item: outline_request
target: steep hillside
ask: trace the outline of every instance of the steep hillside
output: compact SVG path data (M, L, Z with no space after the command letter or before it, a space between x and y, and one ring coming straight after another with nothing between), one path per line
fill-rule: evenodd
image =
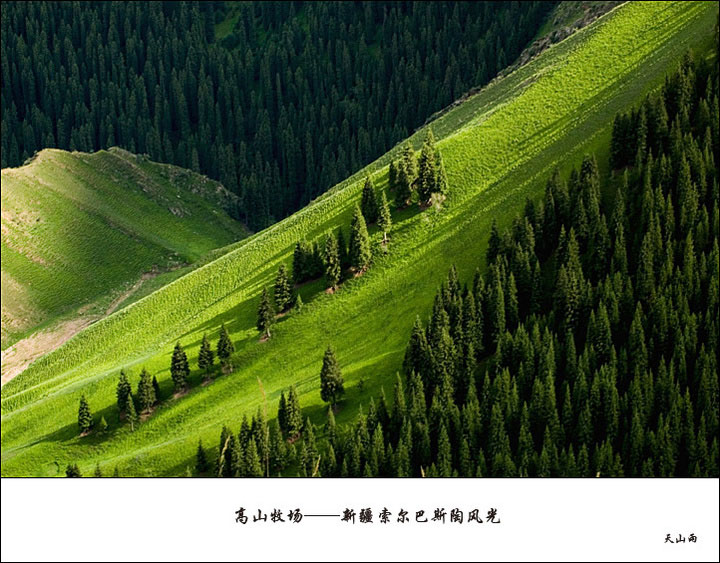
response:
M89 328L2 388L2 475L55 475L71 459L87 474L97 463L110 468L117 465L121 475L179 475L192 464L198 438L213 446L223 423L237 429L243 416L255 412L265 397L272 417L281 391L297 384L303 411L319 424L324 420L318 377L325 347L333 344L346 380L346 399L337 415L339 425L357 414L357 405L392 385L416 314L425 315L451 264L456 264L461 281L468 280L484 252L491 222L496 218L502 228L522 206L526 197L537 197L552 167L577 165L584 154L607 143L614 114L638 101L688 49L710 42L718 14L715 3L626 3L544 53L524 67L494 83L432 124L448 175L451 193L441 210L410 208L393 214L395 226L387 255L379 251L380 234L373 228L374 264L364 276L346 283L335 295L322 292L319 282L302 287L303 310L283 317L268 342L260 342L255 320L260 291L271 284L280 264L289 264L295 243L302 238L311 240L338 226L347 227L352 209L358 201L364 175L372 172L376 186L386 187L388 162L398 148L294 215L247 240L235 250ZM143 365L159 379L164 404L134 432L116 422L115 387L120 367L130 370L133 386ZM234 372L202 387L196 360L202 333L209 332L215 340L220 323L225 322L237 349ZM193 390L188 395L170 399L169 357L177 339L187 348L193 370ZM111 423L107 433L78 438L77 409L80 396L85 393L95 414ZM417 149L425 133L420 131L411 140Z
M25 167L2 169L2 349L39 328L50 326L61 317L74 319L79 311L91 314L109 311L119 306L124 294L142 280L197 260L211 250L228 244L246 235L245 229L222 209L232 207L234 197L216 182L180 168L155 163L118 149L89 154L48 149L42 151Z

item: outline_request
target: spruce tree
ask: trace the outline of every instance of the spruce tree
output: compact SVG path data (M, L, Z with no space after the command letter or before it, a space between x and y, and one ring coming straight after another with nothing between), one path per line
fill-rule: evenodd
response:
M392 226L392 220L389 205L384 191L381 191L379 204L378 205L379 209L378 222L379 227L383 233L383 244L387 243L388 234L391 230Z
M418 162L418 186L417 190L420 204L424 204L428 202L432 194L436 192L436 184L439 172L436 161L436 149L432 132L429 127L427 135L422 147Z
M178 340L174 349L172 356L170 369L175 391L176 393L186 390L188 386L188 380L190 372L187 356Z
M264 473L262 467L262 465L255 438L251 437L245 450L244 466L247 477L262 477Z
M264 287L261 297L258 309L256 328L262 333L264 337L269 339L271 336L271 328L274 323L275 317L275 312L271 299L270 301L269 292Z
M96 478L102 478L103 476L99 463L99 461L96 465L93 476Z
M350 244L349 252L350 256L350 265L354 268L356 272L362 272L366 270L370 263L371 258L370 243L366 224L360 208L356 206L351 223Z
M236 349L223 322L220 331L217 349L217 354L221 362L225 365L229 365L229 359Z
M156 401L155 389L152 384L152 379L148 371L144 367L141 372L137 390L137 397L141 414L143 413L149 412L152 408Z
M131 394L131 385L124 370L121 370L119 379L116 390L117 404L120 416L127 416L128 401Z
M409 202L412 195L412 183L413 181L402 160L399 165L398 175L396 187L395 204L398 209L405 207Z
M287 433L287 404L284 391L282 391L278 406L277 420L279 427L283 433Z
M401 157L402 161L402 166L405 170L409 179L410 185L414 181L418 173L417 170L417 164L414 151L408 142L403 148Z
M79 403L78 416L78 425L82 434L89 433L93 423L93 419L91 411L85 395L83 394L80 399Z
M321 396L322 400L329 403L333 408L344 393L343 379L339 365L332 347L328 347L323 358L323 363L320 375L321 389Z
M213 367L214 361L214 353L207 335L207 333L204 333L198 356L198 368L204 371L208 376Z
M196 465L195 467L198 474L203 474L207 473L209 469L209 465L206 453L201 440L199 440L196 456Z
M340 281L341 269L338 248L338 243L333 233L328 233L326 238L324 255L326 284L328 288L335 289Z
M303 422L302 413L298 395L295 386L291 386L288 396L286 411L286 432L288 437L292 437L296 435L301 431Z
M280 267L276 276L274 290L275 303L278 311L281 312L285 312L290 306L292 302L292 290L285 265L283 263Z
M367 177L362 191L361 200L361 210L364 217L368 224L374 223L378 217L378 206L374 188L370 177Z

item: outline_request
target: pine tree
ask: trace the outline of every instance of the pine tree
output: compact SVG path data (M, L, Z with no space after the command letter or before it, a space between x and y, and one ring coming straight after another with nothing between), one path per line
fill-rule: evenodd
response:
M102 471L98 462L96 465L93 476L96 478L102 478L103 476Z
M284 391L282 391L278 406L277 421L280 429L283 433L287 433L287 423L288 417L287 408L287 404L285 396Z
M171 361L171 367L170 369L175 391L177 393L186 390L188 386L188 380L190 373L189 365L187 357L179 341L178 341L174 349Z
M263 477L263 471L257 446L255 439L251 437L245 450L245 456L244 463L246 475L248 477Z
M395 206L400 209L406 206L409 202L412 195L412 183L413 181L402 160L399 165L398 175L396 185Z
M152 408L156 401L155 389L152 384L152 379L148 371L144 367L141 372L137 390L137 397L141 414L143 413L149 412Z
M486 262L488 266L494 263L500 252L502 241L497 226L496 220L493 217L486 256Z
M128 403L131 392L131 385L124 370L121 370L119 379L116 390L117 402L118 410L121 417L127 415Z
M367 177L362 191L361 200L361 210L364 217L368 224L371 224L378 220L378 207L374 187L370 178L371 177Z
M303 422L302 413L298 396L295 386L291 386L288 396L286 412L286 432L289 438L296 435L301 431Z
M425 380L430 364L430 355L426 335L418 315L415 321L409 343L406 349L403 365L403 369L408 376L413 372Z
M275 303L278 311L285 312L290 306L292 302L292 291L289 279L285 265L283 263L280 267L276 276L274 290Z
M418 173L417 168L417 164L414 151L408 142L404 147L401 154L402 164L402 168L404 168L406 172L411 184L415 179Z
M235 349L234 345L224 324L222 324L217 347L217 354L223 364L228 366L230 357L234 353Z
M208 472L209 468L209 464L206 453L201 440L199 440L198 445L196 456L196 462L195 469L198 474L204 474Z
M370 263L371 258L370 243L365 220L359 207L356 206L351 223L350 244L349 250L350 258L350 265L358 272L362 272L366 270Z
M209 375L209 374L213 367L214 361L214 353L212 349L206 332L202 340L200 350L198 356L198 367Z
M341 268L338 248L338 244L334 234L328 233L326 239L324 256L325 266L325 272L326 284L328 288L335 290L340 280Z
M269 339L271 335L270 329L274 323L275 317L275 312L269 296L269 292L264 288L262 293L258 310L257 322L256 325L258 330L262 333L264 337Z
M85 395L83 394L80 399L79 403L78 416L78 425L80 429L81 433L85 434L89 432L92 426L93 422L93 417L88 403Z
M383 233L383 244L387 244L388 234L392 228L392 220L389 205L384 191L381 191L379 204L378 205L379 208L378 225Z
M321 396L322 400L329 403L333 408L344 393L343 379L339 365L332 347L328 347L323 358L323 363L320 375L321 387Z
M439 173L436 161L436 149L432 130L428 127L428 132L422 147L418 162L418 187L417 189L420 203L423 204L429 201L432 194L436 192L436 185Z
M99 430L102 434L108 430L108 424L104 416L105 415L102 415L99 424Z

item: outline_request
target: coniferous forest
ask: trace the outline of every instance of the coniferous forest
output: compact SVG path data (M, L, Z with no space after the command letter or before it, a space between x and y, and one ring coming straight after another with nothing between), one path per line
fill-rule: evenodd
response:
M290 463L306 476L407 476L465 477L718 476L718 321L719 317L718 178L716 164L720 158L718 107L718 69L688 55L659 91L630 112L616 115L611 141L612 177L601 178L595 157L589 156L565 179L557 171L548 179L542 203L530 201L508 232L491 231L486 260L488 272L461 286L454 267L437 293L427 324L416 319L395 387L370 402L350 426L342 430L336 426L332 398L322 433L327 446L319 447L311 420L303 422L295 390L281 397L277 419L270 428L263 412L243 422L237 437L225 426L220 437L218 476L256 476L281 473ZM343 382L332 350L327 350L321 376L330 371ZM268 474L259 460L267 460Z
M720 473L718 346L720 307L720 130L717 3L708 2L11 2L3 3L0 100L2 171L2 476L399 477L719 477Z
M229 211L253 230L259 230L295 211L403 140L428 118L474 87L482 86L513 61L534 36L555 2L271 2L7 2L3 3L1 58L2 167L18 166L40 149L51 147L90 152L115 146L205 174L241 197L237 208ZM230 15L231 32L216 41L215 26Z

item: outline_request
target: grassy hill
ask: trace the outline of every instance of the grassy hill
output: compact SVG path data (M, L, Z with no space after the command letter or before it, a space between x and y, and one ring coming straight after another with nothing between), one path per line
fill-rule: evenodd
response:
M554 165L565 169L578 164L583 155L607 143L613 117L657 85L688 47L706 47L712 39L718 13L716 3L626 3L516 71L491 85L432 124L446 167L452 193L441 211L412 208L394 214L395 227L387 256L379 252L380 233L372 228L375 256L373 266L364 276L346 283L335 295L323 293L321 283L306 284L300 291L306 307L281 319L271 340L260 343L255 321L259 292L272 281L279 265L290 263L294 243L304 237L310 240L349 222L351 210L358 201L364 175L372 172L376 186L385 187L390 153L294 215L238 244L237 248L89 328L35 364L2 389L2 475L60 475L67 461L76 461L85 474L98 462L108 473L117 465L121 475L180 475L192 464L198 438L214 446L223 423L237 428L243 416L255 412L266 393L269 411L274 417L280 392L296 383L304 411L318 424L325 420L318 378L324 348L334 345L346 380L346 398L336 418L341 425L384 386L390 392L416 314L427 315L437 287L453 263L464 282L484 255L490 223L496 218L502 227L521 209L526 197L536 197ZM166 398L170 393L169 363L173 345L179 339L187 349L193 369L193 391L184 397L169 399L134 433L116 423L115 386L120 367L131 370L133 386L143 365L156 375ZM237 347L234 372L202 387L195 361L203 331L215 337L221 322L225 322ZM102 414L111 425L108 433L79 438L76 424L78 399L85 392L98 419ZM421 130L410 139L417 149L425 133ZM598 154L599 162L607 163L607 154Z
M22 337L63 317L76 316L78 308L90 313L118 307L123 293L141 279L197 260L211 250L228 244L246 235L242 226L227 215L221 206L231 203L231 196L217 183L181 168L158 164L116 148L89 154L48 149L41 152L29 163L22 167L2 170L2 345L4 349Z

